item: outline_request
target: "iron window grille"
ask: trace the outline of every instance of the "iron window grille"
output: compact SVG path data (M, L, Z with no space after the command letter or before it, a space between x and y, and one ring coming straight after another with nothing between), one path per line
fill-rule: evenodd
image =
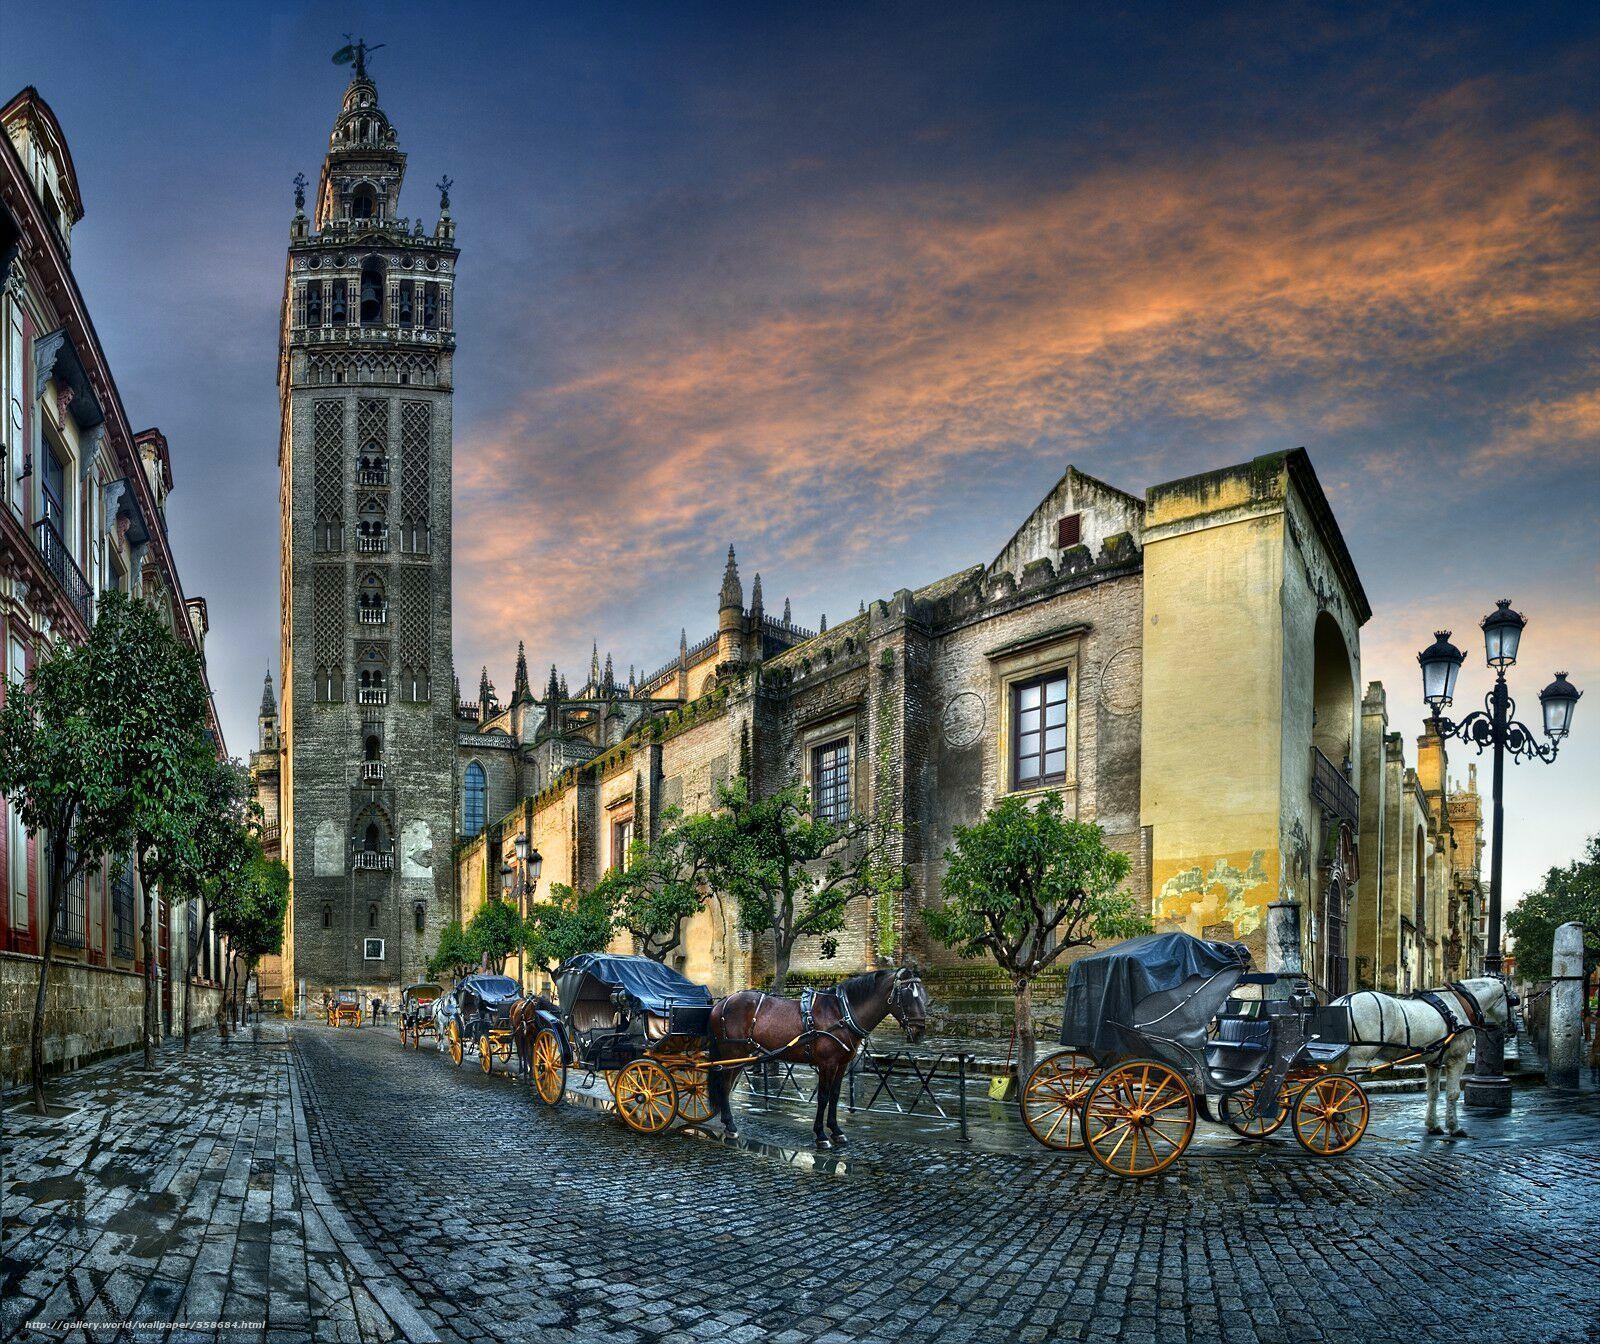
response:
M68 881L57 908L54 931L54 941L64 946L76 948L84 948L86 939L86 874L81 871ZM76 861L76 851L68 850L68 866Z
M814 812L817 818L837 824L846 821L852 813L849 784L850 744L847 738L824 744L813 749L812 766L814 801Z
M1068 697L1070 677L1063 671L1012 686L1012 728L1013 788L1020 789L1038 787L1066 781L1068 774Z
M124 866L112 889L112 949L115 956L132 959L135 955L135 880L131 863Z

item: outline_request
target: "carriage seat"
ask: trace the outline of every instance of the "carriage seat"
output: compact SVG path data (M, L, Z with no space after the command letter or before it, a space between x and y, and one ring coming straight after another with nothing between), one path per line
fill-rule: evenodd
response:
M1262 1063L1270 1043L1270 1020L1263 1018L1249 1018L1233 1016L1220 1016L1216 1019L1217 1035L1206 1043L1207 1068L1220 1080L1254 1073Z
M571 1013L571 1028L582 1035L595 1031L614 1031L620 1029L622 1022L622 1013L607 999L581 999L573 1005Z

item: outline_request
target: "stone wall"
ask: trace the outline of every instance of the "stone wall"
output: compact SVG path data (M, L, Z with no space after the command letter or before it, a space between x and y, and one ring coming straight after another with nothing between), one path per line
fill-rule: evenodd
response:
M44 1048L46 1074L56 1074L74 1069L105 1056L141 1047L143 979L136 973L54 961L47 987ZM27 1082L30 1032L39 970L39 958L6 953L0 955L0 1086L11 1087ZM191 992L192 1031L202 1031L213 1026L220 989L197 985ZM175 1034L181 1034L183 986L173 985L173 1025Z

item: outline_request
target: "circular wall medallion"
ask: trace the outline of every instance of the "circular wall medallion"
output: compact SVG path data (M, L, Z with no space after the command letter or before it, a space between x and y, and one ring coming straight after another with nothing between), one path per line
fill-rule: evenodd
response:
M946 743L953 748L965 748L977 742L983 733L986 714L985 704L982 695L973 691L963 691L952 697L946 703L942 716L942 729Z
M1139 646L1128 646L1114 652L1102 665L1099 682L1099 703L1108 712L1115 715L1123 715L1135 712L1140 708L1141 688L1140 684L1141 650Z

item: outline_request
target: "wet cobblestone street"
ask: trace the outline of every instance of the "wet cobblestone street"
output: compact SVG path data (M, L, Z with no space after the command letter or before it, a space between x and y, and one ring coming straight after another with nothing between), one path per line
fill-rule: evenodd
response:
M756 1152L674 1134L642 1139L602 1112L570 1103L552 1113L507 1077L454 1066L431 1050L401 1051L392 1031L296 1026L292 1044L164 1054L156 1076L119 1061L82 1072L54 1089L71 1113L42 1122L11 1108L5 1122L5 1329L8 1337L65 1337L35 1327L54 1321L214 1319L265 1322L224 1339L596 1341L649 1344L725 1341L1155 1341L1582 1341L1600 1328L1600 1108L1595 1100L1520 1091L1511 1121L1472 1119L1472 1140L1421 1140L1416 1097L1379 1100L1372 1133L1355 1155L1319 1163L1286 1146L1245 1146L1211 1135L1170 1172L1146 1184L1115 1182L1081 1157L999 1145L923 1144L893 1124L863 1124L839 1161L796 1152L807 1126L798 1112L748 1113L743 1129L772 1148ZM77 1331L68 1338L155 1338L155 1333Z

